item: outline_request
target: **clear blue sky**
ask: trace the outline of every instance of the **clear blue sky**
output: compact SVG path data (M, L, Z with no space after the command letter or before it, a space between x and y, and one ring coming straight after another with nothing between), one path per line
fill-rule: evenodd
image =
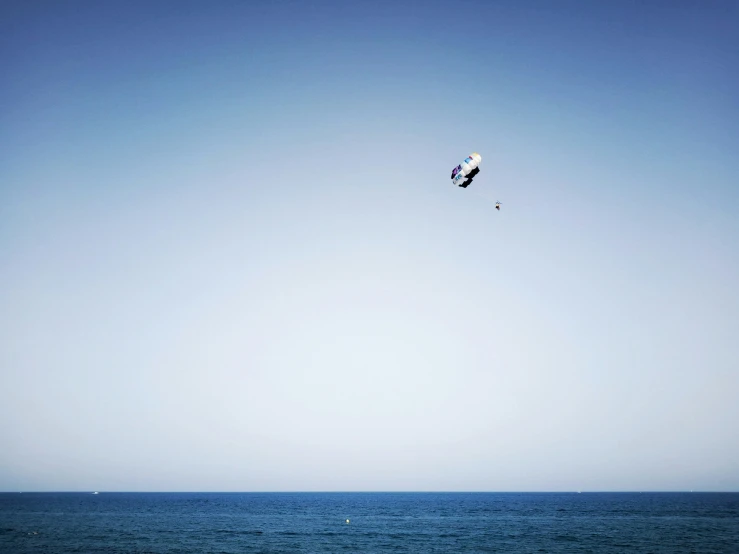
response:
M0 11L0 490L739 490L739 37L739 3L732 1L335 1L185 1L153 2L4 1ZM450 185L451 169L473 150L482 154L481 173L467 190Z

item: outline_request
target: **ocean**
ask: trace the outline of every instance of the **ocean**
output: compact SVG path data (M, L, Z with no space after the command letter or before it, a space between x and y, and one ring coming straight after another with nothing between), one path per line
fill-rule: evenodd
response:
M88 493L0 493L0 554L44 553L218 553L417 552L421 553L488 552L513 553L708 553L739 554L739 493L267 493L102 493L95 495Z

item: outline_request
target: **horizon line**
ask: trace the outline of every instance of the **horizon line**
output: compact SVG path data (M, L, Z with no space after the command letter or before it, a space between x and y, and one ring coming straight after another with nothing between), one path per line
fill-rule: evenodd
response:
M40 494L90 494L95 493L118 494L638 494L664 493L666 494L697 493L737 494L739 490L708 489L704 490L695 489L687 490L676 489L654 490L535 490L246 490L240 491L210 490L88 490L8 490L0 491L0 494L21 494L25 493Z

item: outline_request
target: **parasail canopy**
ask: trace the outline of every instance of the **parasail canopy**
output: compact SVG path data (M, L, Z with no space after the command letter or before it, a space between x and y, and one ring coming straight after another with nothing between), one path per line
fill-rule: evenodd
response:
M478 153L473 152L459 165L452 170L451 178L453 183L460 186L465 187L470 183L472 178L479 172L479 165L481 162L481 157ZM467 181L463 183L464 178L467 178Z

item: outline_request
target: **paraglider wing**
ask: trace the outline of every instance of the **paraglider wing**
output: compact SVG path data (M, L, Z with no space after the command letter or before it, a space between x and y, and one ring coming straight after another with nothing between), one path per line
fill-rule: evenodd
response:
M452 171L452 179L453 183L465 189L471 182L475 175L479 174L479 165L481 162L481 156L475 152L469 156L459 165ZM466 176L467 180L463 183L462 181Z

